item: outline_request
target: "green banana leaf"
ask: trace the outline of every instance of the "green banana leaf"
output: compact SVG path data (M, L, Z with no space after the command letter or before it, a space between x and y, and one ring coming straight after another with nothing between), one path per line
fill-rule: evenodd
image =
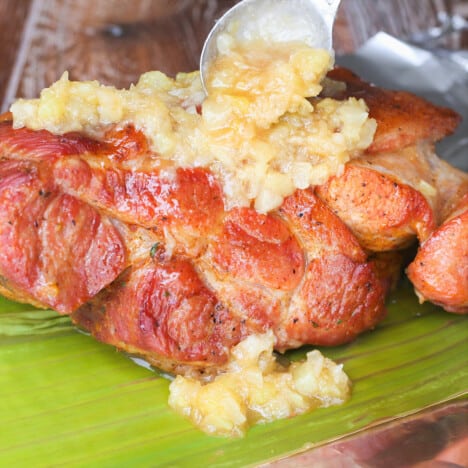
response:
M363 335L349 345L321 350L327 356L342 363L353 382L353 397L344 405L315 411L309 414L252 428L244 439L228 439L211 437L199 432L167 406L169 381L151 370L137 365L125 355L75 330L67 318L48 311L41 311L0 299L0 466L84 466L88 467L125 466L247 466L285 456L356 432L466 394L468 389L468 317L449 314L430 304L419 305L410 287L401 287L389 301L389 316L377 329ZM288 353L292 360L302 357L307 348Z

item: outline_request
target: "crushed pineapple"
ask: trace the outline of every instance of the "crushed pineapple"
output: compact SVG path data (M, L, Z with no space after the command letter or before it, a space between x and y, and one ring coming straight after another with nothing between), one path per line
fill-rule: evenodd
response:
M364 101L351 98L345 101L316 97L322 89L321 83L332 64L332 57L328 52L297 43L266 44L260 40L247 44L233 43L225 38L217 58L209 71L207 82L208 98L204 93L198 73L182 74L172 79L159 72L144 73L137 84L123 90L101 85L97 81L79 82L69 81L67 73L49 88L43 90L39 99L20 99L11 106L15 128L26 126L33 129L44 129L60 134L72 131L80 131L95 136L107 125L116 124L121 126L131 123L144 132L158 157L171 159L179 166L207 166L216 174L224 189L226 208L252 205L261 213L275 209L296 189L324 183L327 178L341 172L346 162L371 144L376 126L375 120L369 118Z
M193 424L205 432L213 435L228 436L242 436L250 425L289 417L307 412L315 408L341 404L349 398L351 385L341 366L326 358L317 350L309 352L305 360L291 363L288 368L278 364L273 354L274 336L272 332L261 335L251 335L231 350L231 356L225 373L219 375L211 382L205 384L192 378L177 376L170 386L169 404L173 409L191 420Z

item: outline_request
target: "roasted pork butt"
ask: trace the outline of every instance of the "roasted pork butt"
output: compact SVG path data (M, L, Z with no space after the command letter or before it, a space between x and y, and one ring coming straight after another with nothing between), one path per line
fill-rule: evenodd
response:
M178 372L189 364L193 367L218 366L226 360L228 349L250 334L273 329L277 338L277 347L282 350L308 343L332 345L350 341L360 332L374 327L385 314L384 302L389 280L367 255L349 230L310 189L297 191L286 200L280 210L266 215L247 207L224 211L221 187L207 170L163 167L149 167L143 137L132 128L106 134L99 142L75 134L59 136L23 129L13 130L9 121L0 124L1 154L5 164L38 167L37 186L23 186L30 196L38 198L42 180L49 181L48 191L73 200L103 220L123 246L112 275L103 275L99 285L93 285L73 307L59 295L52 301L28 284L18 283L9 297L39 302L67 313L76 308L72 319L101 340L144 356L164 369ZM76 237L54 243L65 252L54 252L54 258L65 258L63 271L79 271L80 262L67 256ZM49 264L37 253L30 262L34 270L47 277ZM29 208L21 205L13 209L29 213ZM34 220L28 217L29 229L34 232ZM17 242L17 234L6 240L13 245ZM4 202L2 212L7 216L9 203ZM12 283L8 268L4 268L3 274ZM36 238L32 238L34 244L45 250ZM145 242L134 239L146 235ZM69 215L70 230L75 228ZM92 295L96 296L79 308ZM146 257L141 253L146 245Z
M363 156L347 163L343 176L332 178L323 186L317 188L316 192L351 229L363 246L371 250L380 251L404 247L413 242L415 235L422 244L415 259L407 271L421 300L430 300L451 312L468 313L468 256L467 252L468 228L468 174L458 170L436 156L433 143L453 131L460 119L453 111L435 106L409 93L384 90L365 83L346 69L334 69L329 76L346 84L346 88L341 91L343 98L351 96L364 98L369 107L370 115L377 120L377 130L372 144Z
M364 99L369 108L369 115L377 121L377 128L373 142L362 156L351 160L346 166L342 175L333 177L325 184L316 188L316 194L349 226L363 247L372 251L383 251L406 248L417 240L424 241L444 218L450 200L458 200L465 189L466 175L440 160L435 153L434 143L454 131L460 120L459 116L452 110L436 106L414 95L404 92L387 90L368 84L348 70L336 67L328 76L344 86L331 86L331 95L339 100L354 97Z
M251 334L273 330L279 351L305 344L332 345L348 342L362 332L371 329L385 316L385 296L398 275L402 256L393 250L404 248L417 238L424 242L437 228L440 212L449 212L464 192L463 176L452 171L433 154L432 141L451 131L458 121L455 114L407 97L431 116L413 124L408 107L401 113L400 94L380 92L346 74L342 78L348 91L366 99L380 127L369 152L348 162L342 175L331 178L324 186L294 191L276 210L264 215L248 207L225 210L223 190L214 175L206 168L183 168L152 153L145 136L130 125L123 128L110 127L95 138L73 133L58 136L42 130L13 129L8 113L0 119L1 194L0 213L3 218L1 267L3 291L9 297L72 314L72 320L100 340L145 357L160 368L177 373L214 372L225 364L229 349ZM425 126L440 122L429 132Z
M390 283L388 270L383 274L366 255L346 226L309 190L297 192L286 200L278 214L262 215L250 209L237 209L226 214L218 237L208 243L204 252L197 258L188 259L168 254L163 245L158 248L152 259L132 266L123 276L72 315L74 321L89 330L100 340L144 356L152 363L171 372L188 373L197 368L206 373L227 361L228 349L250 334L273 330L277 339L276 348L282 350L308 343L331 345L350 341L362 331L373 327L385 316L384 299Z
M58 191L46 168L29 161L2 160L0 164L0 241L1 245L0 266L1 281L0 290L7 297L41 307L50 307L61 313L69 313L77 308L114 280L124 269L126 262L126 252L121 236L107 217L103 216L89 205L74 197Z
M421 246L413 262L409 265L407 272L421 300L428 300L443 307L448 311L461 314L468 313L468 191L447 219L430 236Z

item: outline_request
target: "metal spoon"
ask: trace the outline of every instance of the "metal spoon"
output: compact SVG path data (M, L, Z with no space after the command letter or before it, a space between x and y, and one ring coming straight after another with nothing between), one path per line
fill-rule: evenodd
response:
M297 41L305 43L312 47L332 50L332 28L340 0L242 0L224 14L216 23L207 37L201 54L200 69L202 83L206 91L206 77L208 68L218 54L218 38L231 27L232 31L228 31L238 40L251 40L260 39L272 43Z

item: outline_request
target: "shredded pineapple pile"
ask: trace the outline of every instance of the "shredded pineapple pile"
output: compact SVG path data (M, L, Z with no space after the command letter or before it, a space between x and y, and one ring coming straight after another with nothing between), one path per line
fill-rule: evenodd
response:
M251 335L231 350L231 357L225 372L209 383L202 383L195 379L178 376L170 385L169 404L173 409L191 420L193 424L205 432L213 435L232 436L242 436L251 425L285 418L304 413L315 408L341 404L349 398L351 385L341 366L326 358L317 349L308 353L306 360L291 363L289 367L284 367L278 364L273 354L274 338L273 332L260 335Z

